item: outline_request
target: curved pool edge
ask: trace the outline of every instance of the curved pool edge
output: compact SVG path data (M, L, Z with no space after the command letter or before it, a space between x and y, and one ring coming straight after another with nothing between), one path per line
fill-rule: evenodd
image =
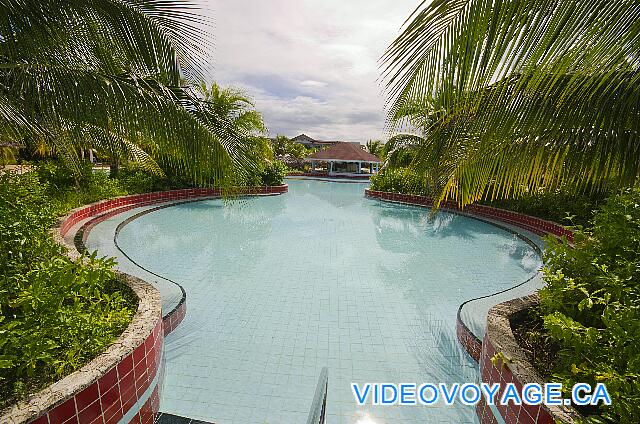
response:
M556 237L565 237L572 242L572 231L554 222L510 211L477 204L468 205L463 210L455 202L442 202L440 207L442 210L478 219L516 234L528 242L540 255L540 249L525 236L514 231L507 227L502 227L500 223L515 227L542 236L552 235ZM482 340L474 334L461 318L461 311L466 304L478 300L492 297L524 285L541 274L538 272L528 279L504 290L484 296L467 300L460 305L457 312L456 332L458 340L468 353L475 361L479 362L482 350ZM433 199L427 196L413 195L377 191L365 188L365 197L387 202L405 204L428 208L433 206Z
M186 292L179 305L163 317L160 292L149 282L115 269L116 275L133 290L139 300L137 310L131 322L113 344L83 367L26 399L0 411L0 422L50 424L65 422L95 423L142 424L154 422L159 409L162 374L164 336L176 328L186 314ZM101 201L77 208L60 218L50 232L55 241L66 248L66 255L72 260L78 260L85 249L84 243L91 229L104 220L133 209L161 203L175 204L186 199L202 200L224 196L220 189L185 189L126 196ZM267 196L287 193L287 184L280 186L254 187L234 192L233 196Z
M542 236L552 235L558 238L565 237L570 242L574 241L572 231L554 222L510 211L482 205L470 205L462 209L452 202L442 202L440 208L446 211L478 219L497 226L502 223ZM524 281L509 288L489 295L467 300L459 306L456 316L456 335L459 342L472 359L481 366L481 381L486 382L490 381L486 371L491 363L489 353L493 348L486 333L481 341L465 323L461 316L462 309L467 304L474 301L499 295L523 286L542 274L538 271L535 275ZM545 409L538 407L535 414L528 414L514 415L513 411L501 409L487 403L483 395L480 402L476 406L476 414L481 424L497 424L502 422L515 423L542 423L553 422L548 414L543 413ZM408 195L365 189L365 197L387 202L404 204L428 208L433 206L433 199L429 197L416 195ZM517 302L527 298L519 295L510 302ZM494 374L501 376L500 368L492 367ZM504 376L495 381L512 381ZM502 301L497 305L509 304Z
M92 229L101 222L120 214L138 208L160 204L166 204L158 207L167 207L186 202L220 198L226 194L220 188L194 188L146 193L119 197L82 206L73 210L68 214L60 219L55 236L59 236L60 242L67 247L74 258L86 250L85 243ZM177 286L182 294L181 298L175 306L162 317L164 336L170 334L182 321L186 315L186 292L182 286L174 281L169 280L142 267L130 258L119 248L117 249L138 267ZM235 190L231 195L235 197L252 196L268 196L284 194L288 192L288 184L277 186L269 186L251 187ZM154 208L134 215L118 225L114 238L114 242L117 248L117 232L124 226L139 216L158 209Z

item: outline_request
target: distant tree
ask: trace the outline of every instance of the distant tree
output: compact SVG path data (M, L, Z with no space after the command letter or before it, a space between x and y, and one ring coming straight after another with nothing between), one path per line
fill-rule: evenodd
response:
M255 108L253 100L243 91L232 87L223 87L214 81L209 87L203 81L196 87L199 95L198 107L192 112L210 128L217 128L227 139L235 135L236 143L242 146L242 153L238 160L254 166L244 166L245 170L251 168L252 172L238 173L234 176L233 183L240 185L256 183L255 178L269 166L274 157L271 145L268 139L263 136L266 131L266 127L261 114Z
M276 156L284 156L287 152L287 148L291 143L290 139L283 135L277 135L272 141L272 145L273 151Z
M316 149L309 149L302 144L291 141L290 139L283 135L277 135L272 141L272 147L276 158L280 159L290 167L300 169L304 167L304 159L318 150Z
M369 140L366 144L366 148L368 152L374 155L379 157L382 153L384 145L383 141L377 140Z

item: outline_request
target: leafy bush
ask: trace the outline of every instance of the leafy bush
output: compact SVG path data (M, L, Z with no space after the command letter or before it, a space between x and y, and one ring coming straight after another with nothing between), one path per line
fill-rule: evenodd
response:
M285 177L287 173L288 169L286 165L280 161L275 160L264 169L261 175L261 185L268 186L275 186L282 185Z
M137 194L162 190L160 189L162 179L143 170L124 168L119 173L117 178L122 186L124 187L129 194Z
M104 199L112 198L128 194L127 190L123 187L118 179L110 179L105 171L93 171L90 164L86 163L80 174L75 175L65 166L61 163L56 161L43 161L36 166L36 173L44 194L61 215L71 209L86 204L95 202Z
M544 272L547 285L541 292L541 316L549 336L561 344L553 376L569 388L576 382L605 383L612 398L612 406L600 408L601 417L609 422L640 422L640 191L628 191L610 198L593 219L591 229L575 231L573 248L564 241L548 240L549 244L545 254L546 264Z
M73 262L64 255L63 247L56 244L49 234L49 229L55 222L64 202L59 200L55 201L47 194L53 189L48 183L42 182L35 172L20 176L5 172L0 179L0 273L0 408L38 390L82 366L114 341L127 326L136 310L136 299L127 287L117 282L112 267L114 261L93 256ZM52 178L58 183L63 175L50 168ZM92 183L94 189L104 183L101 176Z
M589 195L559 192L544 192L526 196L515 199L489 201L480 202L490 206L514 211L552 221L565 225L582 226L584 227L589 226L595 210L606 200L607 194L603 193L594 195Z
M433 194L432 188L425 178L409 168L389 168L371 177L371 190L389 192L429 196Z
M173 174L168 174L165 176L158 176L133 166L121 169L117 177L120 187L129 194L136 194L157 191L161 191L188 188L193 188L194 184L191 183L184 177Z

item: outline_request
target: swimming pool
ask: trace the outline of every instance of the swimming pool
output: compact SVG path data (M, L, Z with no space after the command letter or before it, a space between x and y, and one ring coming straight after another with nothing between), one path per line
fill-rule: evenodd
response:
M477 380L477 366L463 351L455 338L456 308L466 300L500 291L529 278L541 264L535 250L523 240L502 229L468 217L441 212L431 220L427 209L380 202L362 197L367 184L288 179L289 193L281 196L191 202L157 210L141 216L122 227L116 239L121 249L138 264L183 286L188 295L188 312L182 324L165 339L166 370L160 409L165 412L218 423L305 423L322 367L329 368L328 423L476 423L473 406L402 407L356 406L350 386L352 382L436 383L473 382Z

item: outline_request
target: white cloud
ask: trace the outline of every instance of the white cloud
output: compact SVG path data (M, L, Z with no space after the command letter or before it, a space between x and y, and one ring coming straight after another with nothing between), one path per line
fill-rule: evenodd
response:
M215 23L215 51L212 52L214 67L211 78L223 84L242 87L254 98L257 107L263 114L271 134L284 134L294 136L302 132L317 138L346 140L363 142L372 138L384 138L384 111L378 59L398 33L401 26L418 4L417 0L234 0L213 0L207 6Z
M327 86L327 83L319 81L309 80L305 80L300 83L300 85L304 87L323 88Z

